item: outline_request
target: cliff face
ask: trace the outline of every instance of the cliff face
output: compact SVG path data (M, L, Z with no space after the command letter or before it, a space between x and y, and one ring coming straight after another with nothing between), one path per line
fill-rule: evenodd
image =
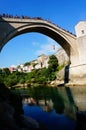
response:
M46 67L47 68L48 67L49 55L48 56L44 54L41 55L37 58L38 59L30 63L34 64L32 63L37 63L37 65L35 65L36 70L37 68L41 68ZM69 58L64 50L65 49L60 48L55 54L52 55L55 55L57 57L59 65L67 64L69 60ZM42 66L40 66L40 63L42 63Z
M64 50L61 48L61 50L60 48L58 52L57 50L57 53L54 55L57 57L59 65L67 64L69 60L69 58Z

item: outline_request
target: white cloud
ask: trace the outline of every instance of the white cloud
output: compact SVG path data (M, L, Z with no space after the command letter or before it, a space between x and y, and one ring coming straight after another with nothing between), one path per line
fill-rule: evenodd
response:
M39 44L40 48L39 46L39 50L36 51L36 55L46 54L49 55L47 54L52 54L56 52L60 47L58 44L59 43L57 43L52 39L48 37L46 40L47 41L43 44Z
M32 42L32 45L37 46L40 44L37 42Z

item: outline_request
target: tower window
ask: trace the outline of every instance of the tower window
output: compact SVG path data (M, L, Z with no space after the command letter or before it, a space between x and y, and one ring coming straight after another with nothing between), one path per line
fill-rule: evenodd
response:
M81 33L84 34L84 30L81 30Z

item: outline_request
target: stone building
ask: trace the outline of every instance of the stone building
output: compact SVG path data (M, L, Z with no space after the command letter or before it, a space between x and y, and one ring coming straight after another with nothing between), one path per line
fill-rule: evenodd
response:
M81 21L78 23L77 24L75 27L75 29L77 37L81 37L86 35L86 21Z

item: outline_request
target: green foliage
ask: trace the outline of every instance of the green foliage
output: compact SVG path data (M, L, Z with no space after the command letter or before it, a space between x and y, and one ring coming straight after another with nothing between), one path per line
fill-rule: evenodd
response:
M3 78L0 74L0 83L3 83Z
M55 72L57 68L58 64L58 60L55 55L51 55L49 58L48 64L49 64L48 68L49 68L51 72Z
M24 84L25 83L25 79L23 78L22 77L19 81L20 84Z
M18 80L17 76L13 74L8 75L6 78L5 76L5 81L4 82L6 86L11 87L17 84Z
M41 68L43 69L34 70L31 72L29 72L26 76L26 81L31 83L35 82L34 83L38 82L36 83L43 83L47 81L48 80L48 76L47 69L45 68Z
M64 68L65 65L64 64L62 65L58 65L57 70L59 71L63 68Z
M0 67L0 74L2 74L2 69Z
M10 73L6 74L8 73L4 73L0 74L0 82L6 83L5 84L6 86L11 87L21 82L21 80L24 80L25 76L25 73L21 73L17 71L15 72L8 74ZM23 82L24 81L22 81L22 82Z
M25 66L29 66L30 64L30 62L27 62L23 65Z
M35 86L37 87L32 87L28 88L27 92L29 96L30 97L34 98L37 104L39 104L39 100L44 100L45 102L45 106L47 103L47 101L52 100L54 109L55 109L57 113L63 113L64 111L64 106L65 108L64 104L64 100L62 96L59 92L57 88L53 87L55 88L52 87L42 86ZM20 91L22 91L21 89Z
M20 68L20 65L18 65L17 68Z
M36 83L43 84L47 82L48 81L50 81L55 80L56 76L57 67L59 70L60 68L58 65L58 61L55 55L51 55L49 58L49 60L48 64L49 64L48 68L35 69L30 72L26 73L22 72L18 72L18 71L11 73L10 72L8 68L4 68L2 72L1 74L0 72L0 82L4 82L6 86L10 87L20 83L21 84L28 83L32 84L30 83ZM25 66L30 65L30 62L27 62L23 65ZM33 67L35 67L36 63L35 64L34 62ZM18 67L20 67L19 65Z
M10 73L9 69L7 68L3 68L2 72L7 75L11 74Z
M51 98L53 102L54 107L57 113L63 113L64 111L64 106L65 108L64 104L64 100L60 93L59 92L57 88L50 88L52 89Z

